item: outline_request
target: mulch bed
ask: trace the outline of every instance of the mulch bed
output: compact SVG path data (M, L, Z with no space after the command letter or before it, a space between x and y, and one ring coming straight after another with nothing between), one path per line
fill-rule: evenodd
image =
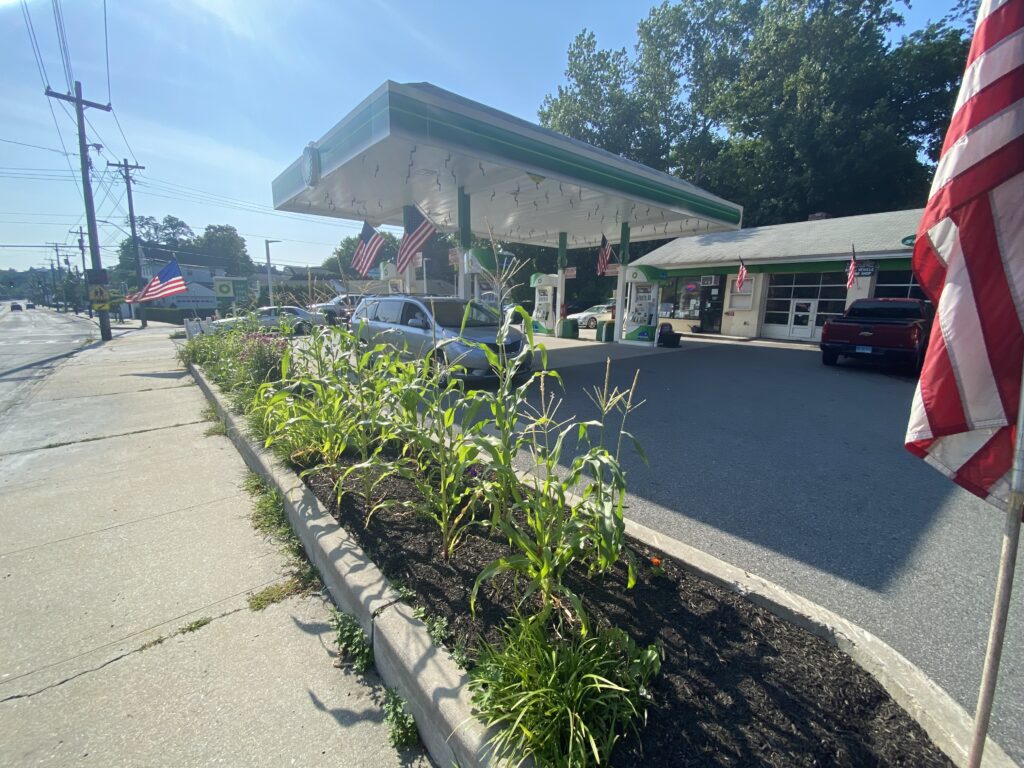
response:
M621 627L640 644L658 643L665 653L661 672L652 685L653 703L639 737L629 735L615 748L613 766L888 766L952 766L951 762L869 674L836 648L738 596L693 576L672 559L632 539L628 545L637 565L638 584L626 590L626 566L621 564L597 584L576 573L570 585L583 598L591 621ZM451 561L443 560L435 523L406 509L380 509L367 527L356 483L339 508L334 491L334 475L325 472L305 478L309 487L387 576L413 589L428 614L447 617L451 644L462 643L471 648L482 638L495 642L498 628L515 607L516 597L510 578L499 579L480 589L475 619L469 611L469 594L481 568L509 551L506 543L479 528L462 542ZM400 478L388 478L376 490L382 497L417 501L414 486ZM663 576L650 566L651 556L661 557Z

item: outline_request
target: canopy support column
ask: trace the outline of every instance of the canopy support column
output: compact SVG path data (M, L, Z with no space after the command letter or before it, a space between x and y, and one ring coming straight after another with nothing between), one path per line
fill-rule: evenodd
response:
M459 186L457 197L457 217L459 229L459 245L461 251L457 282L457 291L459 296L464 299L470 298L471 291L467 283L469 277L466 272L466 253L472 245L470 197L465 191L463 186Z
M565 269L567 265L567 232L559 232L558 247L557 269L558 280L556 300L556 321L555 323L556 335L560 334L560 324L564 316L566 279L565 281Z
M620 232L619 255L619 269L616 284L616 309L614 323L614 341L617 343L621 341L622 330L626 303L625 299L626 287L626 271L629 260L630 229L628 222L622 222Z
M404 233L403 237L412 232L416 225L417 212L414 206L407 205L403 207L403 229ZM412 260L402 275L403 287L407 293L413 293L413 286L415 278L415 260Z

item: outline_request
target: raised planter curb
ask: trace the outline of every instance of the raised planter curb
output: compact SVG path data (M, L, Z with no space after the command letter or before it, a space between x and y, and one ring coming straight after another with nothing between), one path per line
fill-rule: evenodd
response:
M635 539L674 558L695 574L729 591L739 594L783 619L829 642L847 654L862 668L874 677L897 703L920 725L936 745L958 766L966 766L973 732L973 718L919 668L875 635L830 611L782 587L633 521L626 519L626 533ZM988 737L982 763L983 768L1018 768L997 743Z
M228 435L250 469L265 478L281 492L291 524L338 607L356 616L373 643L376 668L388 686L397 687L415 718L425 745L438 765L467 768L490 765L486 728L472 715L466 673L456 665L447 651L432 644L424 626L347 532L322 507L319 501L293 471L281 466L274 456L250 440L243 424L219 392L194 365L188 365L192 376L225 422ZM624 529L629 536L678 560L687 570L762 607L785 620L833 644L871 674L957 766L965 767L973 729L973 718L919 668L872 633L797 594L627 518ZM982 763L983 768L1021 768L989 737ZM532 486L537 480L527 472L516 472L525 483Z
M250 439L241 418L234 414L222 394L210 383L196 366L189 364L189 372L224 421L228 435L248 467L280 491L290 523L338 608L355 616L372 642L376 670L387 685L398 689L414 717L426 748L439 767L457 765L466 768L491 765L486 744L488 733L483 724L472 715L467 674L455 664L448 651L433 644L423 624L349 534L331 516L294 472L282 466L275 457Z

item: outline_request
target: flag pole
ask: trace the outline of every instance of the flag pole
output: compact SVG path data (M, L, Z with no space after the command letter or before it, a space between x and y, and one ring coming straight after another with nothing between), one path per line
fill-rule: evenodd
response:
M968 768L980 768L988 730L1006 627L1007 617L1011 596L1024 502L1024 369L1022 369L1021 384L1021 396L1018 411L1010 493L1008 499L999 569L993 610L980 690L976 710L973 739L968 759Z

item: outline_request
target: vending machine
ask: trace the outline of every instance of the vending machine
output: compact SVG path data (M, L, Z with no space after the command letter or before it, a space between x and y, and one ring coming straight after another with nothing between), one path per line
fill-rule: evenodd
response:
M558 318L556 312L556 290L558 286L558 274L552 274L534 273L530 279L530 285L535 288L535 300L532 325L534 333L539 333L547 335L554 335Z
M655 345L657 340L658 313L660 297L660 281L667 279L667 273L662 270L648 266L628 266L625 280L627 288L625 315L623 321L622 342L643 345Z

